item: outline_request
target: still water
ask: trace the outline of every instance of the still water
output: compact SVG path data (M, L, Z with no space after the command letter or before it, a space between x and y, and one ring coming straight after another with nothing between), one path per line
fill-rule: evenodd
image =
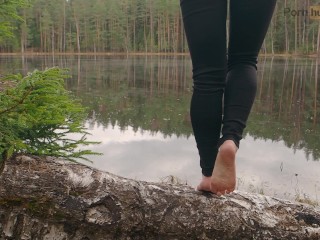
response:
M76 95L89 110L89 116L86 124L91 134L89 140L100 141L101 144L89 147L104 155L89 157L94 162L85 164L128 178L149 181L166 181L173 176L183 182L195 187L201 177L198 155L190 124L189 109L192 87L190 58L183 56L178 57L148 56L141 57L71 56L59 56L8 57L0 56L0 75L5 73L20 72L24 74L35 69L57 66L69 68L73 77L66 82L66 87ZM307 199L320 202L320 114L319 77L318 60L306 58L268 58L260 57L258 67L258 90L255 103L237 157L237 189L294 200Z

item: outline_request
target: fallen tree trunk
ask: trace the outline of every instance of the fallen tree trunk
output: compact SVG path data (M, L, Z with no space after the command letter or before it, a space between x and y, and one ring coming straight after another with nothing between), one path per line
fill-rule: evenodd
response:
M320 210L310 206L277 199L265 196L238 192L224 197L219 197L212 194L202 194L185 185L173 185L162 183L150 183L126 179L82 165L56 159L25 156L17 156L5 162L0 171L0 239L96 239L226 239L320 239Z

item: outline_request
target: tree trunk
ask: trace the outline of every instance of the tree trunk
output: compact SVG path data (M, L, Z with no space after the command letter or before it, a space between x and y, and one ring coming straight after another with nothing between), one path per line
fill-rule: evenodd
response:
M81 52L80 41L80 30L79 23L76 17L75 18L76 34L77 50L78 54L79 53Z
M320 55L320 22L318 23L318 27L317 42L317 56L319 59Z
M320 209L304 205L260 195L237 192L224 197L220 197L210 194L202 194L185 185L174 185L167 183L151 183L126 179L79 164L73 163L59 159L22 156L17 156L5 162L0 170L0 239L95 239L203 239L320 239Z
M285 39L285 50L286 54L288 54L290 49L289 46L290 46L289 43L289 39L288 26L287 17L285 14L284 19L284 23ZM285 0L285 10L287 7L287 0Z

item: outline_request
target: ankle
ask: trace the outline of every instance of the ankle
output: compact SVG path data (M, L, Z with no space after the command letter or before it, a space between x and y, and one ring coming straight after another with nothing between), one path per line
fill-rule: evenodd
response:
M222 155L222 156L227 158L234 157L238 149L238 148L234 142L235 141L230 140L226 140L220 147L219 150L219 154Z
M202 175L202 180L210 179L211 177L212 176L208 176Z

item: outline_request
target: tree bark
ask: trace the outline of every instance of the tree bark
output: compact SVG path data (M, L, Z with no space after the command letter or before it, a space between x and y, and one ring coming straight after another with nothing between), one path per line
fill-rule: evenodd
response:
M95 239L203 239L320 239L320 209L314 207L260 195L238 192L223 197L197 192L187 185L174 185L167 183L153 183L131 180L100 171L87 166L49 157L15 156L4 163L0 169L0 239Z

